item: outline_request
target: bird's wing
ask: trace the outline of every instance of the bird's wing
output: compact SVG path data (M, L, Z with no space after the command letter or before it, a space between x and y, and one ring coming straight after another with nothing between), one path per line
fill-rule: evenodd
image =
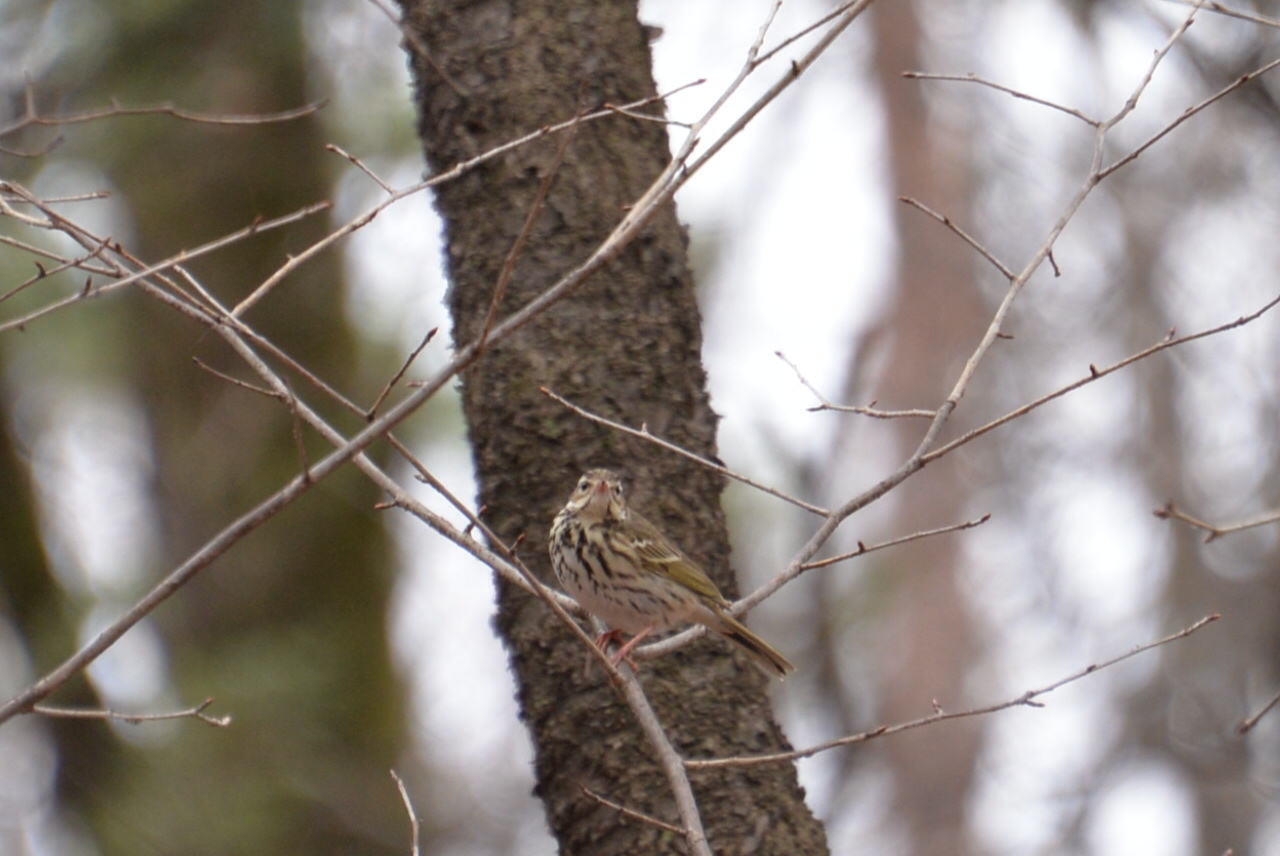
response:
M629 512L628 521L634 534L631 546L639 558L660 568L670 579L700 595L719 603L725 602L723 596L716 586L700 567L685 555L644 518L634 512Z

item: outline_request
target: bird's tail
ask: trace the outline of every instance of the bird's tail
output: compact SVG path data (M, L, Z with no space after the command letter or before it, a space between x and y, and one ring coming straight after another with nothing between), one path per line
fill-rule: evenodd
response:
M754 664L769 676L784 679L788 673L794 670L795 666L780 653L736 619L724 612L718 611L717 622L708 626L735 644L750 656Z

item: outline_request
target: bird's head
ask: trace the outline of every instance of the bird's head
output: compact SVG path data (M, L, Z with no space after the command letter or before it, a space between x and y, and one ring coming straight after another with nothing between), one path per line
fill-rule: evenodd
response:
M569 501L569 507L581 517L589 521L602 522L609 520L623 520L627 514L620 477L611 471L603 469L593 469L586 472L580 479Z

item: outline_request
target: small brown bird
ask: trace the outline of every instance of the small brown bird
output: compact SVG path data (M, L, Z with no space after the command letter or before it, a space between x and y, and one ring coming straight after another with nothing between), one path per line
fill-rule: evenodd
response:
M596 642L602 646L623 632L635 635L611 659L619 663L648 634L689 623L702 624L736 644L767 674L783 679L795 667L783 656L728 613L729 604L703 570L640 515L626 506L620 478L610 470L594 469L584 474L551 528L549 547L554 570L562 587L584 608L612 628Z

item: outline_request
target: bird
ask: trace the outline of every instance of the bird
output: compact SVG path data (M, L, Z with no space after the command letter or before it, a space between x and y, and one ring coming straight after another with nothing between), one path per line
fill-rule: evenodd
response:
M550 531L549 552L558 582L580 605L611 628L595 641L602 650L626 633L633 637L609 658L617 666L647 635L690 623L703 625L738 646L763 673L781 679L796 668L791 662L729 613L730 604L702 569L646 519L626 504L620 477L608 469L591 469L582 475L563 509L556 516Z

